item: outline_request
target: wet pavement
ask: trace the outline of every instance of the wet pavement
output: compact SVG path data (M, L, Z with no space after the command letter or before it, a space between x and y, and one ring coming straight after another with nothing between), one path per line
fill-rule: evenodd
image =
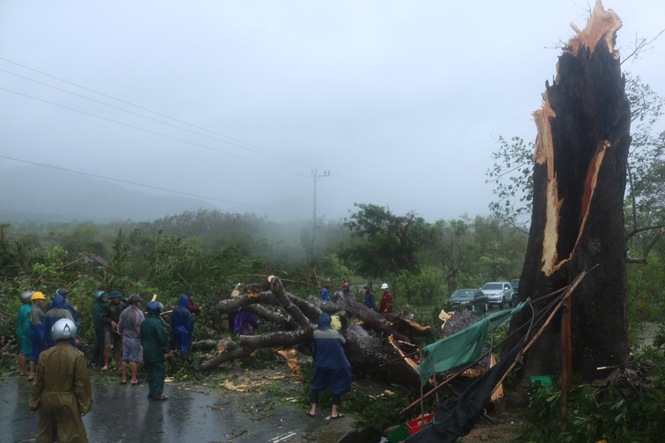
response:
M175 383L167 383L164 393L170 400L163 402L150 401L147 397L147 382L140 386L122 385L118 383L93 383L93 410L83 420L91 443L174 442L264 442L281 443L307 441L316 441L311 434L319 428L345 420L325 421L323 416L312 419L305 416L305 407L282 399L275 399L271 392L233 392L215 387ZM16 443L34 441L38 424L38 413L28 412L27 404L32 388L26 377L4 374L0 381L0 428L4 435L0 435L0 441ZM283 384L294 388L294 379L286 379Z

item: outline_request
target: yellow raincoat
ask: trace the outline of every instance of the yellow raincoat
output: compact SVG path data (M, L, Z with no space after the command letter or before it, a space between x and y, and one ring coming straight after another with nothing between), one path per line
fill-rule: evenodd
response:
M40 355L35 382L28 406L30 411L40 410L38 431L36 443L50 443L56 440L61 443L88 443L88 437L81 417L89 412L92 407L92 394L90 378L86 366L84 354L71 346L68 340L59 340L55 346L44 351Z

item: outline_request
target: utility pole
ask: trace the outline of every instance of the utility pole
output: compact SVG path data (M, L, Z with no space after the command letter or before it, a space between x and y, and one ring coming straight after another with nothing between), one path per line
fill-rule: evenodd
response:
M319 178L326 177L330 177L330 171L325 171L319 175L317 170L312 170L310 176L313 180L313 230L316 226L316 185Z

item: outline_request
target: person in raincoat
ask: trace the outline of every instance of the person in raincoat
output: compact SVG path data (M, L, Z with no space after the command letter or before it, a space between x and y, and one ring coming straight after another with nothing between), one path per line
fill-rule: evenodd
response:
M381 287L383 293L378 313L392 313L393 311L392 307L393 299L392 295L389 290L387 283L383 283Z
M179 300L179 305L174 308L171 314L170 321L176 348L181 355L184 355L188 352L192 342L192 338L194 330L194 321L191 313L186 309L189 302L189 297L186 295L182 295Z
M26 367L32 352L32 345L30 337L30 312L32 308L31 303L31 297L34 291L26 291L20 294L20 297L22 304L18 311L16 319L16 328L17 336L20 346L20 351L18 359L18 373L22 376L26 375ZM32 374L34 370L31 362L30 373Z
M70 313L72 317L78 328L79 323L78 312L78 306L72 306L70 302L67 299L68 291L63 288L59 288L55 293L60 295L64 298L65 302L65 307ZM46 313L55 307L54 302L52 302L48 307ZM55 297L54 300L55 302Z
M141 383L137 378L138 363L142 362L143 356L143 350L140 341L140 326L144 319L144 315L141 309L142 298L137 294L132 294L129 298L130 306L121 313L118 325L118 332L122 335L123 343L123 351L121 368L122 370L122 384L127 384L127 376L126 374L128 362L131 366L132 377L131 381L132 387Z
M371 290L371 289L370 285L366 285L364 286L365 296L365 305L372 310L375 310L375 295Z
M321 300L324 301L331 301L331 299L328 293L328 291L324 286L320 292Z
M328 389L332 394L332 410L331 419L337 419L345 416L338 412L338 407L341 402L341 395L350 390L352 377L351 367L344 353L343 345L346 341L340 332L331 329L331 315L322 312L318 320L318 330L314 330L312 355L314 360L314 369L310 400L312 408L305 413L309 416L314 418L319 397L319 390Z
M42 310L45 303L45 298L42 292L36 292L31 295L32 308L30 312L30 336L32 347L32 351L30 363L31 372L28 380L31 381L36 377L36 367L38 363L41 352L48 348L48 342L45 336L45 316Z
M164 366L165 358L171 356L170 341L165 331L159 316L162 309L161 303L155 301L148 303L147 308L148 315L141 324L140 329L140 341L143 348L143 358L147 374L149 387L148 398L157 401L164 401L169 398L163 394L165 374Z
M51 335L53 325L59 320L65 318L75 322L75 320L67 308L67 303L64 297L60 293L56 292L55 296L48 309L45 315L45 337L48 342L48 346L51 347L55 346L55 342ZM71 345L76 349L78 339L74 335L70 341Z
M108 303L107 299L108 295L105 291L98 291L95 295L96 302L93 308L94 327L95 331L96 341L95 349L92 362L102 367L104 364L104 325L101 319L101 316L104 308Z
M51 335L57 344L41 353L36 377L28 404L29 411L39 411L39 422L36 443L50 443L56 441L62 443L88 443L87 434L81 417L87 414L92 408L92 392L90 379L87 369L84 354L70 345L68 341L77 335L77 327L72 319L59 319L53 326Z
M254 331L257 329L259 324L257 319L248 312L240 312L235 319L234 332L239 335L254 335Z

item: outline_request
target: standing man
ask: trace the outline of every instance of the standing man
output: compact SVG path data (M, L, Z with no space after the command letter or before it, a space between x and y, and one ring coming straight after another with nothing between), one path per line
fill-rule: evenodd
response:
M343 287L343 291L342 291L344 295L353 295L353 299L355 302L355 295L353 291L351 289L350 291L350 286L348 282L344 282ZM349 312L348 311L346 315L348 319L349 319L353 318L353 314L352 314Z
M76 322L70 311L67 307L67 302L60 292L56 292L53 300L50 305L44 317L45 321L45 337L48 342L48 346L51 347L55 346L55 342L51 336L52 326L59 320L64 318ZM76 348L78 340L75 334L70 341L71 345Z
M186 309L189 302L189 297L186 295L182 295L179 300L179 305L174 308L171 314L170 321L176 348L180 353L181 355L185 355L191 346L194 329L194 321L191 313Z
M197 314L201 312L202 311L202 307L196 306L194 303L193 299L195 295L196 295L194 291L189 291L185 294L189 299L189 301L187 307L188 311L193 314Z
M96 302L93 308L94 327L96 338L96 344L93 359L93 364L98 364L100 367L104 365L104 348L105 344L104 331L104 325L101 319L103 308L108 304L107 300L108 294L103 291L98 291L95 295Z
M22 376L26 375L26 367L29 357L32 353L32 346L30 334L30 314L32 307L30 303L34 291L26 291L20 294L20 299L22 304L18 311L16 319L16 328L17 336L20 346L20 353L18 359L18 373ZM35 373L31 363L30 370L30 374Z
M321 300L324 301L331 301L331 299L326 288L324 286L320 292Z
M392 308L393 298L391 293L389 292L387 283L383 283L381 287L383 293L378 313L391 313L393 312Z
M36 292L30 297L33 304L30 314L30 320L31 324L30 329L30 336L32 347L32 351L30 365L31 372L28 380L31 381L36 377L36 369L41 352L48 348L48 342L45 337L45 317L42 309L45 303L45 298L42 292Z
M119 299L123 296L117 291L113 291L110 295L110 303L103 308L101 316L101 320L104 326L104 343L105 345L103 354L104 358L104 365L101 370L107 370L110 353L110 348L113 344L116 366L120 365L122 345L122 339L117 330L117 325L121 313L127 306Z
M375 296L371 289L370 285L366 285L364 286L365 296L365 305L372 310L375 310Z
M127 384L127 379L126 372L128 363L131 363L132 378L131 382L132 386L137 386L140 382L137 378L137 373L138 363L142 361L143 355L143 350L140 340L140 331L141 325L145 318L143 313L140 309L142 304L142 299L138 294L134 294L129 297L130 306L121 313L118 325L118 331L122 336L123 343L122 370L122 384Z
M55 346L43 352L39 361L36 378L28 405L30 411L40 411L37 437L36 442L43 443L58 441L62 443L88 443L87 434L81 417L87 414L92 408L92 393L91 384L85 361L84 354L70 346L68 341L77 335L77 328L72 319L60 319L52 327L52 337L57 342Z
M159 316L161 311L161 307L159 302L154 301L147 304L148 317L143 322L140 327L140 341L143 347L145 367L147 373L149 389L148 398L157 401L164 401L169 399L163 394L165 376L164 365L165 358L171 356L170 341L167 336Z

